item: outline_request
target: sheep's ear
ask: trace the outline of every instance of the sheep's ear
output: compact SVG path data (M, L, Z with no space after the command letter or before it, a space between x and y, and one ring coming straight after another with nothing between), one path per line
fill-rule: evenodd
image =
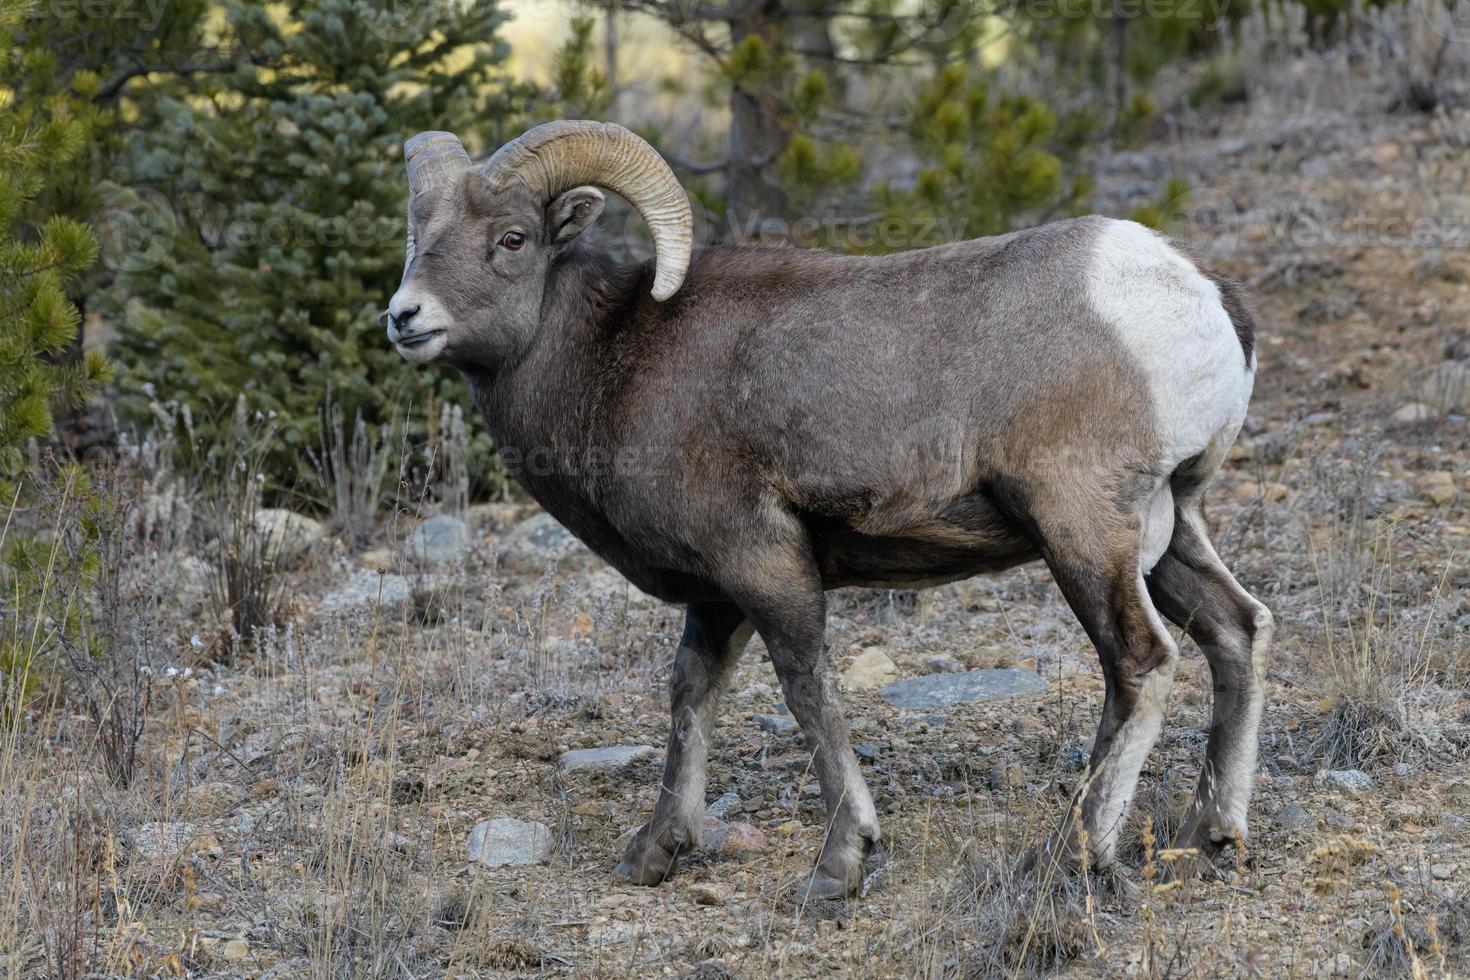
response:
M565 192L552 201L547 210L547 223L553 244L562 244L574 238L599 218L604 206L604 194L592 186L579 186Z

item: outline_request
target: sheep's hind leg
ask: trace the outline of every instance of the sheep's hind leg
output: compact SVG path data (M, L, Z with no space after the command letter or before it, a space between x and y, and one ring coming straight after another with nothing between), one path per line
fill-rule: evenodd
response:
M1181 505L1169 548L1148 577L1149 590L1162 613L1188 633L1200 647L1210 666L1214 691L1211 725L1198 788L1175 843L1177 847L1198 847L1207 857L1236 840L1244 841L1247 833L1247 813L1257 760L1258 731L1264 700L1264 678L1273 620L1268 609L1242 588L1219 558L1207 536L1197 501Z
M729 603L690 603L671 678L671 725L664 778L653 815L630 843L614 873L637 884L655 885L673 875L680 854L698 847L701 841L709 743L718 697L753 631L741 610Z
M1100 521L1077 508L1057 506L1030 510L1042 554L1068 602L1098 651L1105 682L1104 704L1090 763L1073 805L1081 820L1069 819L1067 827L1050 842L1052 857L1084 858L1098 868L1112 863L1118 838L1134 796L1141 769L1160 732L1178 656L1177 648L1150 600L1139 563L1144 534L1143 519Z

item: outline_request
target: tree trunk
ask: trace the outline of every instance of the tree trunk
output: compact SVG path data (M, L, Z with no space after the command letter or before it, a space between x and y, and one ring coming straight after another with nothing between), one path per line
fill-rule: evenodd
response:
M784 226L779 223L786 217L784 193L775 171L775 161L789 144L790 134L775 98L763 90L763 79L755 78L733 86L731 97L731 121L727 170L726 238L741 240L759 239L766 230L781 238ZM730 27L732 43L737 47L750 36L759 37L766 45L773 62L782 45L782 30L787 16L779 0L732 0ZM772 222L774 227L762 229L766 222Z
M618 77L618 39L616 19L617 13L617 0L608 0L604 21L604 71L608 94L606 117L612 119L620 118L618 111L620 91Z

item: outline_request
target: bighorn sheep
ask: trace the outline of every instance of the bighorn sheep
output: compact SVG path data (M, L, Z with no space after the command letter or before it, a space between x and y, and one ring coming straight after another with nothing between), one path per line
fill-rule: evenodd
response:
M1272 617L1233 577L1211 546L1200 501L1242 425L1255 374L1254 322L1236 285L1202 272L1159 235L1135 223L1090 216L1005 235L876 258L776 247L712 247L693 257L689 200L663 159L641 139L617 125L570 120L535 127L476 167L451 133L420 133L405 144L410 194L407 266L387 313L387 335L408 362L451 364L463 373L509 470L544 508L645 592L688 608L671 680L672 723L662 790L650 819L630 843L616 873L644 885L667 879L682 852L700 843L708 746L719 694L753 630L761 633L789 704L810 745L828 817L827 836L805 892L834 897L854 893L880 834L876 810L858 767L824 652L825 591L844 586L927 586L1043 559L1098 651L1107 688L1086 782L1077 801L1085 831L1058 834L1057 851L1085 846L1095 864L1110 862L1145 758L1159 733L1178 654L1161 614L1198 642L1213 674L1214 710L1202 775L1177 843L1211 852L1245 834ZM589 232L603 208L603 196L592 184L621 194L646 218L656 247L653 263L616 264Z

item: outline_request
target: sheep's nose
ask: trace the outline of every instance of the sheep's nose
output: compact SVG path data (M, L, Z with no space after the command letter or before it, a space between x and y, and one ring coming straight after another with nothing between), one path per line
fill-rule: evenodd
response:
M409 324L412 319L420 310L420 304L412 304L396 309L390 308L388 312L388 330L390 339L396 342L398 338L409 331Z

